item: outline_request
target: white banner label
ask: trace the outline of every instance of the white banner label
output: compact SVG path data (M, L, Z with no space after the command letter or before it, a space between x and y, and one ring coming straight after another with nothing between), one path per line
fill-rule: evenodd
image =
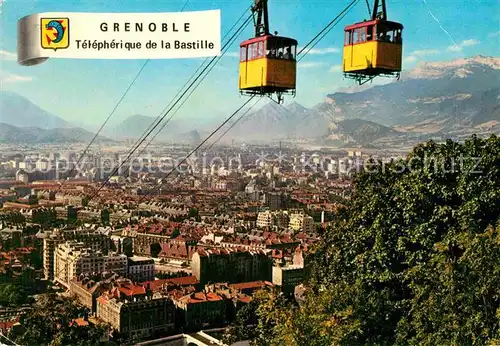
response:
M39 64L50 58L111 59L161 59L184 58L211 57L220 55L221 46L220 29L220 10L210 10L208 11L165 13L43 13L26 16L18 21L18 63L27 66Z

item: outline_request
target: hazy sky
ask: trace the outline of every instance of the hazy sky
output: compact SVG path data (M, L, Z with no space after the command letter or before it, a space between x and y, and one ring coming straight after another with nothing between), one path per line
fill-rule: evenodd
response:
M54 1L18 0L1 0L0 67L2 89L17 92L46 110L67 120L80 123L97 124L104 121L142 65L145 60L110 60L50 59L39 66L23 67L15 62L17 20L26 15L43 12L179 12L186 0L64 0ZM438 61L476 55L498 56L500 52L500 4L499 0L475 1L443 0L388 0L388 19L404 24L404 69L409 69L421 61ZM368 15L365 1L361 1L298 66L296 101L306 106L312 106L322 101L325 95L355 83L344 79L340 72L343 26L365 19ZM204 59L152 60L143 72L114 116L112 122L117 122L133 114L157 116ZM231 49L177 114L175 118L223 117L235 111L246 99L238 94L238 43L253 35L253 28L250 24ZM282 35L296 38L300 44L305 44L348 4L349 0L269 0L270 26ZM222 37L251 3L249 0L190 0L185 11L220 9L222 18Z

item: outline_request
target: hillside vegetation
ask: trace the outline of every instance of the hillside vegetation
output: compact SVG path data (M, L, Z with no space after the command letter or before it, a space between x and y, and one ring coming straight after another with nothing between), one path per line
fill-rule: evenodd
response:
M429 142L415 147L406 160L383 166L373 162L368 171L361 174L355 180L356 190L350 207L341 211L308 260L308 274L306 299L300 306L272 293L261 292L256 296L253 313L259 318L255 328L243 329L233 326L228 337L233 339L252 338L255 345L469 345L500 344L500 139L494 135L487 139L470 138L463 145L450 140L443 144Z

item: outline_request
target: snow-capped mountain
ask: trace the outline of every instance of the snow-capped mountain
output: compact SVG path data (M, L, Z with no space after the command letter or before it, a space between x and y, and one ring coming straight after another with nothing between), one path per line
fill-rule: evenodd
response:
M325 102L321 103L310 109L295 103L285 107L271 103L248 115L235 128L230 135L234 138L262 139L275 140L281 138L325 138L337 141L364 143L374 143L380 138L395 136L401 140L433 134L438 137L468 133L498 133L500 129L500 58L477 56L469 58L442 62L422 63L412 70L405 73L400 81L376 86L357 92L338 92L327 95Z

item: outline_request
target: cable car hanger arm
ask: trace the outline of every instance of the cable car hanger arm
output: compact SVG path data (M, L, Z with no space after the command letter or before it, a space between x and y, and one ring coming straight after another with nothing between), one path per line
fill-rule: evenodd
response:
M386 3L385 0L380 0L382 2L380 3L379 4L379 0L376 0L374 2L374 7L372 13L372 20L382 20L386 21L387 19ZM380 13L379 11L379 7L382 7L382 11Z
M265 36L270 34L269 27L268 11L267 2L269 0L255 0L254 5L251 9L254 15L255 37Z

